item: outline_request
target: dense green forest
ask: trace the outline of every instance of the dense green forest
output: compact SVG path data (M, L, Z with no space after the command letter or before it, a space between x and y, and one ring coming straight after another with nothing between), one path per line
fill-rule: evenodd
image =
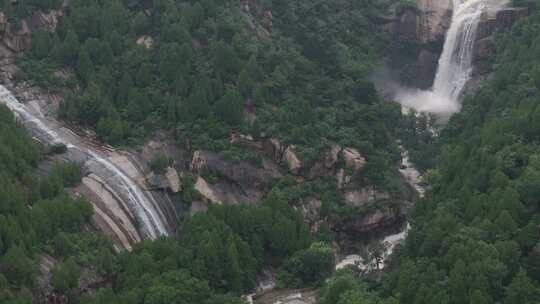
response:
M389 37L378 29L385 11L398 1L323 1L252 1L249 11L232 0L152 0L72 0L56 32L35 32L32 50L21 59L19 79L28 79L65 95L60 111L61 119L94 129L103 141L115 145L137 145L149 137L154 130L166 130L181 145L235 154L235 158L250 159L249 153L229 143L230 132L281 138L284 143L297 145L303 161L317 160L330 142L358 148L369 159L364 174L381 188L394 189L391 171L400 154L393 136L400 135L417 148L412 156L427 173L430 190L415 206L411 216L412 229L404 246L397 249L384 275L367 279L351 268L334 273L334 253L328 228L312 234L298 210L290 206L308 193L319 193L324 202L338 200L334 181L311 181L300 186L286 178L277 182L259 207L216 206L181 223L179 236L141 242L130 252L117 253L111 244L91 227L92 207L83 199L75 198L71 189L80 182L81 172L76 164L55 164L49 176L40 175L37 166L51 155L29 137L7 109L0 106L0 303L25 304L41 301L39 262L45 257L54 257L51 283L55 294L75 304L170 304L243 304L239 296L254 290L257 275L267 266L277 270L278 288L318 287L320 304L454 304L472 303L534 304L540 302L540 149L538 145L540 130L540 13L533 14L499 37L494 73L478 92L464 100L464 110L453 117L437 139L427 136L428 118L403 119L398 105L380 99L368 77L378 57L382 56ZM58 8L61 1L19 1L14 5L6 0L2 9L10 19L19 20L37 9ZM90 281L96 293L88 293L80 283ZM350 209L336 211L345 216L355 215Z
M392 136L401 116L398 105L380 100L367 77L388 36L376 31L373 21L394 1L338 1L330 6L324 1L313 2L263 1L248 12L235 1L86 1L71 1L55 33L38 32L33 35L33 49L18 63L22 69L18 77L64 93L65 100L60 109L60 118L95 130L104 141L116 145L134 145L143 141L156 129L168 130L182 146L188 139L193 147L237 154L236 158L246 158L245 151L228 143L230 132L279 137L285 144L297 144L302 159L308 162L320 156L330 142L358 148L371 159L365 174L384 188L390 184L392 163L399 155ZM286 179L276 184L259 208L214 206L207 213L194 216L182 225L180 237L140 243L133 251L115 254L110 244L88 230L91 213L87 203L79 202L85 208L70 205L66 212L83 212L82 218L67 228L61 227L43 236L39 235L25 253L32 262L23 283L8 277L2 287L5 303L28 303L39 298L37 265L43 251L60 261L53 270L53 287L56 294L76 303L240 303L239 295L253 290L257 273L269 265L278 270L278 285L286 287L320 286L333 270L335 262L327 230L312 236L300 213L289 205L310 191L324 190L330 195L335 192L333 182L318 181L300 188ZM64 187L77 185L77 176L66 185L55 175L38 183L52 209L63 201L48 201L56 198L71 202ZM38 9L58 7L58 2L41 3L21 2L14 6L9 1L4 4L8 17L18 20ZM93 284L101 287L95 295L87 295L79 284L93 276L101 279ZM35 158L27 166L28 175L33 176L37 163L45 156L36 150ZM35 187L25 184L28 178L19 177L21 194L30 195ZM270 28L259 21L267 10L276 15ZM72 165L59 165L58 171L71 178ZM151 38L151 45L137 44L140 37ZM8 270L9 262L0 262Z
M115 145L127 145L139 143L157 129L169 130L181 145L224 152L238 159L252 159L251 155L240 147L232 146L228 139L231 132L278 138L285 144L295 144L301 159L307 164L321 156L331 142L357 148L370 159L367 175L383 187L390 185L391 162L400 156L391 134L399 124L400 110L396 104L379 100L372 84L367 79L376 59L380 57L389 35L379 31L375 22L394 1L334 1L331 6L325 1L255 1L248 12L236 0L222 1L186 1L156 0L151 4L147 1L76 1L72 2L56 33L41 32L35 33L33 49L20 65L24 69L19 77L32 79L49 88L69 89L60 112L60 118L95 129L102 140ZM61 77L54 71L62 67L73 73ZM276 17L265 23L267 11ZM143 46L144 37L151 45Z

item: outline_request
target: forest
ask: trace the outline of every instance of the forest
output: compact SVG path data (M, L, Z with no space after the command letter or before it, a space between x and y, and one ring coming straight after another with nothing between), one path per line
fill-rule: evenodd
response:
M276 270L277 288L316 288L319 304L490 304L537 304L540 300L540 136L540 13L535 12L496 38L497 49L493 73L477 92L463 100L463 110L453 116L436 139L427 135L429 117L404 117L398 104L379 96L369 76L390 45L388 33L378 30L388 8L411 6L410 1L378 0L248 1L257 4L248 11L235 0L72 0L55 32L34 32L32 49L19 59L17 79L34 83L66 96L59 110L60 120L94 130L101 141L119 147L134 147L146 141L155 130L165 130L179 146L223 152L232 158L253 161L254 155L228 140L232 132L275 137L298 147L299 156L308 163L320 158L332 142L359 149L368 161L363 173L367 181L391 192L397 190L394 170L400 156L397 137L410 147L413 159L426 175L430 191L416 203L409 217L412 228L403 246L397 247L384 271L370 277L353 268L335 271L334 234L324 226L313 234L295 203L302 197L315 193L322 195L328 218L352 216L350 209L340 207L334 180L309 181L300 186L288 177L276 182L259 206L216 205L181 222L178 235L140 242L130 251L119 251L92 225L92 206L76 190L84 174L77 163L53 163L49 174L43 174L42 165L54 158L55 151L35 142L8 109L0 105L0 302L8 304L47 303L40 285L43 261L53 257L57 262L51 271L54 294L67 303L96 304L245 304L242 296L254 290L259 274L269 267ZM60 7L63 1L5 1L2 10L9 19L18 20L40 10Z
M94 129L103 140L113 145L133 145L141 142L155 129L173 131L180 145L187 145L185 137L193 149L202 148L217 151L231 151L232 158L249 159L248 153L230 145L228 135L233 131L281 138L284 144L296 144L300 157L308 163L318 158L331 142L357 147L373 159L373 180L380 181L381 186L388 185L389 173L380 176L378 172L390 172L391 163L398 155L397 147L391 144L391 135L398 126L400 110L394 103L380 101L367 76L389 37L378 33L370 19L378 16L392 1L338 1L330 7L322 1L306 2L275 1L261 4L261 11L275 11L272 28L246 24L246 18L265 18L256 13L250 16L238 6L237 1L183 1L155 0L151 16L144 12L146 1L128 1L128 6L118 1L71 1L68 17L64 18L55 33L39 32L35 34L33 49L24 60L20 77L34 79L50 89L72 87L60 111L60 118ZM51 73L60 67L68 68L76 73L66 78ZM151 46L135 41L149 36Z
M66 94L59 113L62 120L93 129L104 142L118 146L133 146L142 142L156 129L166 130L175 137L179 145L190 145L215 151L229 151L236 159L250 157L242 148L231 146L228 137L231 132L247 132L257 137L263 134L279 137L287 144L294 143L305 161L318 158L330 142L357 147L372 158L366 176L383 187L391 187L392 163L399 153L396 146L390 144L400 114L398 105L380 100L367 77L387 37L376 32L370 19L377 17L391 3L338 1L330 7L323 1L310 3L270 2L261 4L261 11L248 16L235 1L88 1L76 0L71 2L55 32L40 31L33 34L32 48L19 62L18 80L30 80L39 85ZM2 109L12 126L2 128L7 138L3 149L13 150L2 160L7 167L26 145L34 147L32 155L21 160L24 171L13 169L7 178L20 198L14 211L3 209L1 215L10 218L1 233L2 303L31 303L41 300L39 266L48 255L60 261L54 267L52 281L55 294L71 303L241 303L239 296L252 290L263 267L278 268L278 283L285 287L320 286L333 271L334 261L328 233L312 235L299 212L291 207L297 192L315 191L328 186L319 183L299 189L285 180L277 184L264 199L262 207L214 206L207 213L194 216L182 224L180 236L140 243L132 252L116 253L111 244L91 227L92 209L86 201L73 197L82 174L76 164L57 164L52 176L40 176L38 165L52 153L27 137L6 109ZM58 1L5 3L3 10L9 18L17 20L41 9L60 7ZM257 23L252 29L245 19L260 18L266 8L278 13L271 28ZM99 290L93 295L86 294L81 282L96 281ZM150 44L137 43L138 37L150 37ZM13 142L12 138L25 139L24 143ZM256 119L245 117L251 112ZM7 206L16 204L8 199Z

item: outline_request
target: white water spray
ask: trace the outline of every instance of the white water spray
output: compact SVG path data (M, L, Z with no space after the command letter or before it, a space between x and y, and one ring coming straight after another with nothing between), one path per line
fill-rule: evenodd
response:
M23 124L32 131L39 134L39 139L48 144L63 144L71 151L75 150L85 155L87 159L85 164L88 168L98 166L101 172L106 172L108 177L113 180L114 184L110 185L113 189L122 190L123 194L127 196L126 207L134 214L139 225L142 234L151 239L167 234L167 230L163 221L164 216L151 195L146 195L132 179L117 166L98 151L93 151L92 148L84 145L83 141L52 122L37 114L16 99L11 92L0 84L0 103L6 105Z
M477 32L483 13L498 11L507 4L509 0L453 0L453 12L451 25L447 33L433 87L430 91L412 90L403 90L397 94L396 99L406 107L415 109L419 111L447 115L460 111L459 97L470 78L473 70L473 56Z

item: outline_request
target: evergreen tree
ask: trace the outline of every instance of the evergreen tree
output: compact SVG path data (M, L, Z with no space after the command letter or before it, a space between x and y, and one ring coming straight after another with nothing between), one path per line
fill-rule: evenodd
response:
M527 275L525 271L521 269L506 289L506 295L504 301L505 304L531 304L536 303L540 298L540 292L538 288L534 285L532 281Z
M82 48L79 54L77 64L77 73L80 78L85 82L87 82L90 80L94 73L94 66L90 57L88 53L85 48Z
M249 97L252 95L255 84L250 75L247 69L243 69L239 75L238 82L238 86L240 91L245 98Z
M235 126L241 124L243 120L244 107L243 98L237 90L233 88L229 88L223 97L216 103L215 107L215 111L218 118L223 122L231 126Z
M63 45L62 50L64 63L68 64L72 64L75 63L79 55L80 49L79 51L80 47L79 39L76 32L72 29L68 29L66 37L63 43Z
M33 262L28 258L26 253L24 249L19 246L15 245L10 247L7 251L5 255L1 259L1 264L2 274L6 277L9 282L15 286L20 287L25 286L23 285L32 286L33 284L33 275L35 271Z

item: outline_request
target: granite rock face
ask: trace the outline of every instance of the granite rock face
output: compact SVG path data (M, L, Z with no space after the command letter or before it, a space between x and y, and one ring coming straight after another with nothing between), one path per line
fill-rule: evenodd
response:
M495 46L493 36L497 31L509 28L520 19L529 15L532 11L528 8L507 8L494 12L489 12L484 14L478 28L477 39L473 56L474 67L473 76L481 76L490 72L493 58L495 54Z
M393 53L391 62L392 68L399 72L399 80L405 84L423 89L431 87L437 68L439 55L442 51L446 32L450 25L452 16L453 0L417 0L416 8L407 8L398 13L395 18L393 26Z
M418 9L420 13L417 19L416 27L417 31L417 39L422 44L439 43L444 40L445 34L450 25L452 16L453 4L453 0L418 0L417 3Z

